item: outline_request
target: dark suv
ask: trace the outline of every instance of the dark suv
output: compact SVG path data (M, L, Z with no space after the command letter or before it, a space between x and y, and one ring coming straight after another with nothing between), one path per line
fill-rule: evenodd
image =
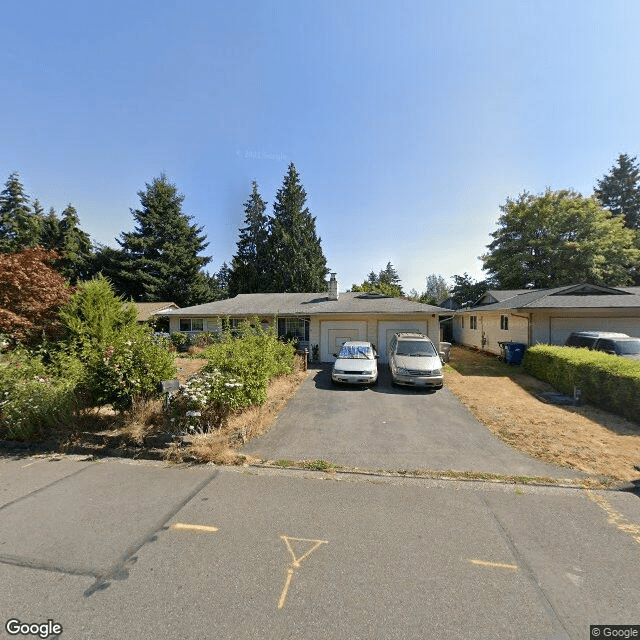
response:
M606 339L629 338L627 334L622 333L595 331L579 331L571 333L565 342L565 346L580 347L585 347L590 349L594 349L596 344L599 339Z
M626 337L624 338L599 338L592 349L635 360L640 360L640 338Z

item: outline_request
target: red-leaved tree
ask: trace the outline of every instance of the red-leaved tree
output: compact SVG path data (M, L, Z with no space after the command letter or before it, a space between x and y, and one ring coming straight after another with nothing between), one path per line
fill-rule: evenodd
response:
M54 251L46 251L39 246L11 254L0 254L0 333L4 333L17 343L32 343L44 337L55 337L60 329L58 314L60 307L68 302L73 290L63 277L49 265L58 257Z

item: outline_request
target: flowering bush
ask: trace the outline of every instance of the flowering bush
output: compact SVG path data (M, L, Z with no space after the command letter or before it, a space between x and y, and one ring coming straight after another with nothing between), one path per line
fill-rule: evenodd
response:
M113 337L112 342L104 351L94 354L88 363L89 385L94 394L94 398L97 403L111 403L115 409L122 410L130 407L135 396L151 396L158 392L157 385L161 380L173 378L176 372L173 358L168 351L155 343L149 329L144 327L136 327L126 331L122 331Z
M31 355L26 349L19 347L5 356L4 364L0 368L0 424L5 431L5 436L11 439L27 439L37 431L62 424L69 421L77 405L76 398L76 388L79 376L78 370L63 372L61 360L46 368L38 356Z
M248 405L243 383L238 380L215 369L211 369L189 379L186 384L181 386L179 393L171 402L171 419L175 426L182 431L195 432L204 432L223 426L231 412Z

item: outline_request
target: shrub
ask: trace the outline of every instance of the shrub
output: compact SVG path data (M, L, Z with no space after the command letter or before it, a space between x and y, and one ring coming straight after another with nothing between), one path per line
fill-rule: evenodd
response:
M546 381L565 394L573 395L574 388L580 389L583 400L637 421L640 414L640 363L616 356L581 348L559 347L548 345L536 345L526 350L523 364L528 373Z
M157 386L161 380L171 378L176 374L173 358L162 344L157 343L149 326L138 324L135 308L116 296L109 282L101 276L81 286L61 313L70 353L86 367L85 385L96 403L110 403L118 410L129 408L135 396L148 397L158 393Z
M198 376L191 378L172 402L172 413L174 424L184 430L206 431L223 426L232 412L245 407L264 404L267 399L267 390L270 379L280 374L292 372L295 355L293 345L279 342L272 332L265 332L258 322L253 325L244 323L232 333L227 330L216 336L216 342L208 346L200 355L209 361Z
M19 347L6 356L0 370L0 386L2 393L0 400L0 424L6 432L6 437L13 439L28 439L38 431L68 423L77 407L76 387L82 374L81 369L66 367L63 357L48 367L44 365L39 357L31 354L25 349Z
M90 359L96 351L103 351L113 340L114 336L125 330L134 330L137 326L137 313L133 305L125 302L115 294L109 281L101 275L88 282L84 283L60 312L60 318L65 329L66 339L71 348L84 360Z
M264 331L259 324L251 325L245 322L238 329L236 338L225 333L221 342L207 347L200 356L210 360L204 368L205 371L220 371L238 380L243 384L242 391L245 400L242 406L248 406L252 404L263 404L267 397L267 387L270 379L280 374L292 372L295 354L293 344L280 342L272 331Z
M121 331L113 337L112 342L100 353L95 353L90 356L87 365L89 386L97 403L111 403L116 410L124 410L131 406L134 397L149 397L158 394L158 384L161 380L173 378L176 372L173 356L165 349L155 343L150 329L141 326L125 331Z
M219 428L224 426L229 416L233 411L252 404L246 393L242 382L214 368L203 372L189 379L186 384L181 386L179 394L171 401L170 409L172 422L180 431L190 431L207 432L214 428Z
M215 343L220 342L221 338L219 333L213 332L201 332L196 335L193 339L191 343L193 346L200 347L205 347Z
M170 337L172 344L178 349L189 346L191 343L191 339L189 335L182 332L178 331L171 334Z

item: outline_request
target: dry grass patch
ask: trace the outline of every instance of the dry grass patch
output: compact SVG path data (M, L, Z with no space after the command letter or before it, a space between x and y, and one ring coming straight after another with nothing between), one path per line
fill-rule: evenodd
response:
M542 460L586 472L610 477L624 481L637 480L640 474L633 466L640 464L640 425L591 406L556 406L542 402L534 393L554 390L551 386L524 373L520 367L514 367L498 361L495 357L453 346L450 365L445 372L445 382L448 388L469 408L476 418L497 436L514 447Z
M120 429L120 434L133 444L142 445L146 437L150 436L165 430L166 426L166 416L164 410L164 404L162 400L158 398L152 398L150 399L135 399L130 409L125 412L122 416L122 425Z

